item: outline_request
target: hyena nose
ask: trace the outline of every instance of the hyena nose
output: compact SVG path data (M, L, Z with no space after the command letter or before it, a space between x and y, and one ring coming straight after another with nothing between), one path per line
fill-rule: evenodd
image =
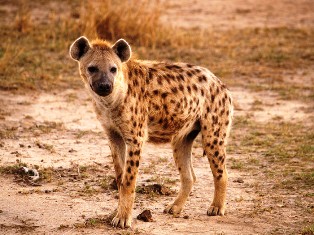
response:
M99 91L102 92L107 93L111 91L112 87L112 85L108 83L100 83L99 86Z

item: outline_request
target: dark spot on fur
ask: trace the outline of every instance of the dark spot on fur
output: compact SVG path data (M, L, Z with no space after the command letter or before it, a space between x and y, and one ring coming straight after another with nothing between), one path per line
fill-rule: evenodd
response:
M218 173L223 173L223 170L219 169L218 168Z
M179 89L182 91L184 91L184 87L181 83L179 86Z
M139 167L139 161L137 159L136 163L136 167Z
M219 179L222 178L222 175L218 175L217 178L217 180L221 180Z
M215 151L214 155L217 157L219 155L219 151Z
M188 75L186 76L192 77L194 75L189 71L188 70L186 74Z
M162 93L161 96L162 98L166 98L168 95L168 93L166 92Z
M212 103L215 99L215 97L212 93L211 98Z
M134 153L134 155L140 155L140 150L136 150Z
M176 94L178 91L179 90L175 87L172 87L171 89L174 94Z
M157 79L159 85L162 85L162 77L159 76Z
M128 173L131 173L131 167L128 167L127 169Z
M219 137L219 133L220 129L218 129L218 130L214 132L214 136Z
M132 157L133 155L133 151L129 151L129 156Z
M218 142L218 140L216 139L214 139L213 143L215 146Z

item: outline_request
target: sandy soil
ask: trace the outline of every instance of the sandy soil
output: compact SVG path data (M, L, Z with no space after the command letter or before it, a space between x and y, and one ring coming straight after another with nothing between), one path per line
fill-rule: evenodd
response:
M7 165L20 161L31 166L38 165L41 169L51 167L55 169L62 168L77 168L81 166L88 166L96 170L97 174L101 172L100 178L114 175L110 153L106 138L102 135L100 126L93 112L89 98L84 90L67 90L57 94L15 95L5 92L1 92L0 97L6 108L5 125L15 128L18 132L18 138L3 140L0 151L1 165ZM117 231L106 225L94 228L77 228L78 224L84 224L87 218L94 218L107 215L115 208L116 200L116 192L107 192L102 190L92 194L79 194L90 179L83 179L75 184L71 182L70 177L66 176L63 184L54 181L35 187L14 182L13 176L6 178L0 177L2 188L0 205L1 211L0 215L1 227L6 230L6 234L24 231L45 232L60 234L85 233L98 234L106 232L113 235ZM133 231L138 231L144 234L167 234L171 231L175 234L213 234L217 233L234 234L251 234L266 233L273 230L276 225L257 217L253 215L256 197L253 186L259 178L253 177L248 173L239 172L235 170L229 170L230 180L228 191L228 214L224 217L208 218L205 213L213 192L212 178L207 160L201 156L203 150L196 144L193 152L194 158L194 163L198 180L181 218L173 218L162 213L164 206L172 200L175 194L168 196L149 197L144 195L139 195L135 206L134 216L147 208L153 211L154 222L146 223L134 219ZM153 181L164 183L164 181L175 182L170 188L177 191L179 186L178 175L172 160L170 145L156 146L147 143L145 147L138 186ZM256 99L260 99L264 94L255 94L239 88L233 91L237 109L236 115L254 115L261 123L268 120L274 115L278 116L284 113L284 117L292 120L306 117L307 113L303 113L298 108L300 104L292 101L276 102L275 95L268 95L268 102L272 103L272 110L262 115L262 111L254 111L252 105ZM32 126L47 125L52 122L62 123L61 127L52 129L48 134L29 131ZM37 143L52 145L53 150L40 147ZM247 156L233 155L228 158L242 158ZM285 107L292 107L289 111ZM184 220L185 215L190 217ZM285 230L284 223L281 228Z
M289 0L280 0L276 1L268 0L226 0L220 1L214 0L210 1L206 0L192 0L194 1L185 0L179 1L175 0L171 0L166 2L168 3L168 9L165 15L165 21L178 26L190 28L210 28L220 30L234 28L261 27L298 27L306 25L313 25L314 23L313 11L314 7L314 2L310 0L301 0L297 1Z
M117 201L117 191L99 187L99 181L114 175L111 157L107 141L92 109L90 99L84 90L67 90L52 94L41 93L31 94L13 94L9 92L0 91L0 128L14 132L16 138L0 139L0 166L7 166L20 161L32 167L39 166L39 173L43 173L44 168L53 168L56 176L51 180L46 180L36 187L21 182L17 182L13 175L0 175L0 184L2 188L0 195L0 234L30 233L35 234L126 234L130 233L145 234L282 234L300 231L299 225L310 220L302 217L302 211L295 205L289 204L289 200L300 195L278 195L278 203L270 204L266 196L262 197L255 187L265 188L264 194L268 187L258 169L253 172L242 172L235 169L229 169L229 183L227 199L227 215L223 217L207 217L206 210L212 197L213 187L210 169L206 159L201 156L202 150L197 142L193 151L195 171L198 179L181 217L176 219L162 213L165 205L172 201L177 193L166 195L137 194L133 217L133 229L125 231L111 228L107 223L86 223L92 219L100 219L114 211ZM309 24L313 25L314 21L310 8L314 6L312 0L290 1L249 0L203 1L178 1L172 0L164 17L174 23L184 27L209 27L223 29L235 27L278 26L285 26ZM313 114L306 112L307 104L295 101L280 100L276 93L251 92L242 88L235 87L231 89L236 101L236 111L235 115L249 117L262 124L276 118L280 118L286 121L297 121L309 118ZM172 161L170 145L155 146L148 143L145 147L138 185L142 186L157 182L177 191L179 187L178 174ZM151 209L154 221L146 223L135 218L143 209ZM247 155L239 154L229 155L229 159L247 159L258 157L258 153L251 153ZM264 213L257 213L260 208L264 209ZM85 165L89 170L82 172Z

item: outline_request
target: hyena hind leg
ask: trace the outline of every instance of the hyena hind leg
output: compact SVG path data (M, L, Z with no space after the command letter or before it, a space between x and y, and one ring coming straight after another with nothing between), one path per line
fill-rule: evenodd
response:
M181 186L178 195L173 203L167 206L164 212L167 213L172 214L176 217L179 216L184 206L191 191L196 178L193 168L191 158L191 151L193 142L200 130L193 130L183 138L174 138L172 144L173 154L177 168L178 168L180 175Z
M208 159L213 176L214 180L214 197L212 202L209 208L208 207L207 213L209 216L224 215L225 213L225 206L228 176L227 171L225 164L226 156L226 150L225 146L229 128L229 122L225 122L225 125L211 125L213 124L212 120L216 120L211 118L202 121L202 137L204 152ZM218 124L222 122L217 121ZM206 126L208 128L203 128Z

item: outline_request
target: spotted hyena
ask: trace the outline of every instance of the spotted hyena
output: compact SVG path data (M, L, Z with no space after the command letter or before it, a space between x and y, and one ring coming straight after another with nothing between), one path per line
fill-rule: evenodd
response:
M113 226L127 227L131 226L132 208L135 196L136 181L142 153L143 144L147 141L155 143L171 143L175 162L180 174L181 187L177 197L174 202L165 208L165 212L178 216L182 210L196 179L191 160L191 150L194 139L201 133L204 153L208 158L214 179L215 190L213 200L207 211L208 216L224 215L227 180L227 172L225 164L227 139L231 125L233 108L231 95L225 85L206 68L185 63L175 63L135 60L131 59L131 48L125 40L121 39L111 46L107 41L97 40L91 42L85 37L80 37L72 45L70 49L70 56L79 63L79 70L86 88L92 96L94 106L98 117L109 139L119 192L119 201L116 215L112 221Z

